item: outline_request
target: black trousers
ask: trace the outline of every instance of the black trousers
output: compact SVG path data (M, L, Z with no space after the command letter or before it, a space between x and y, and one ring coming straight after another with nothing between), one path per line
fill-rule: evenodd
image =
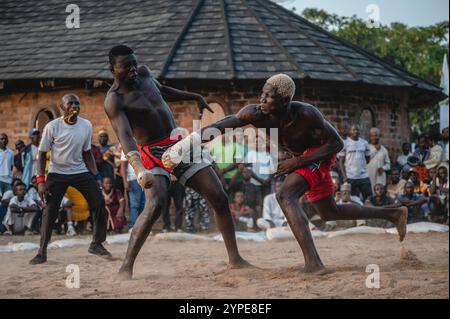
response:
M351 186L351 195L353 196L357 196L359 197L361 193L363 198L363 203L369 197L373 195L372 190L372 186L369 178L365 178L361 179L348 179L348 182Z
M170 210L171 198L175 199L174 200L175 208L176 211L175 216L175 227L177 230L182 228L183 208L184 199L185 195L185 188L179 182L171 183L169 187L168 194L168 198L167 205L163 212L163 228L169 230L171 225L170 216Z
M88 203L93 223L93 238L92 243L99 244L103 243L106 239L107 226L107 222L104 198L100 189L92 173L86 173L67 175L51 173L47 176L46 187L47 187L46 204L42 218L40 250L39 251L40 254L46 254L48 244L51 238L53 226L58 216L62 199L68 187L71 186L78 190L84 197Z

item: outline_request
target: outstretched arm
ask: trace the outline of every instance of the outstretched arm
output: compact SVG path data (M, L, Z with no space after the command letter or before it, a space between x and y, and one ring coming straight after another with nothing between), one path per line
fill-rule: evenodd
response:
M219 130L221 134L224 134L227 128L232 129L245 126L249 124L255 123L257 119L256 109L256 105L248 105L242 109L236 114L231 115L226 117L221 120L217 121L217 122L206 127L201 130L202 141L205 142L211 141L213 139L218 136L207 136L204 132L208 133L209 130L214 129Z
M214 113L212 109L208 105L205 99L199 94L191 92L180 90L175 88L160 84L156 79L153 79L160 91L163 96L171 98L177 101L186 101L193 100L197 101L199 107L200 115L202 115L204 110L206 109L212 113Z

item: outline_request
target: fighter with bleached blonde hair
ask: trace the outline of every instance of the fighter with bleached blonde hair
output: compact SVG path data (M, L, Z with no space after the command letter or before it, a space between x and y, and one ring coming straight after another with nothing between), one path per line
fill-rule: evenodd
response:
M213 128L219 129L223 135L226 128L233 128L242 127L250 124L258 128L265 128L266 132L270 132L270 128L278 128L279 146L290 153L291 157L279 163L277 175L288 175L277 195L277 199L298 242L304 255L306 272L323 272L325 268L315 247L308 224L308 219L298 199L305 193L309 203L305 207L318 213L324 221L339 220L384 219L392 222L396 225L401 242L406 234L407 207L393 208L386 208L364 207L352 204L337 206L333 198L334 188L330 173L336 158L336 154L344 148L344 143L334 127L328 122L317 108L304 102L292 101L296 88L294 81L288 75L278 74L268 79L263 88L259 104L249 105L243 108L235 115L229 116L203 129L201 135L206 143L203 131ZM172 155L177 153L188 144L192 142L194 133L174 145L162 155L162 161L166 167L176 167L176 162L172 160Z

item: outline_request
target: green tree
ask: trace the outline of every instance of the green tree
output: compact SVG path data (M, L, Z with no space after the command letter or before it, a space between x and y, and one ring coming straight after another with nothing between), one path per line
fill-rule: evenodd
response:
M444 55L448 53L448 44L449 22L445 21L426 27L410 27L401 23L392 23L388 25L381 25L376 28L368 28L367 22L355 16L345 17L312 8L308 8L303 11L302 16L315 24L340 37L367 50L383 59L436 84L440 85L442 61ZM439 106L430 107L420 107L410 112L410 119L414 136L424 132L439 130Z

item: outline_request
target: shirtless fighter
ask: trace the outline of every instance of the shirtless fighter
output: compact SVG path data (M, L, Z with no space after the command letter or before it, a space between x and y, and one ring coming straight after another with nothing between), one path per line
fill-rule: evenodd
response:
M119 271L119 276L124 279L131 279L135 260L154 224L166 206L170 173L174 174L181 183L197 191L211 204L215 211L218 228L222 233L229 258L229 267L234 268L245 267L249 265L239 254L236 242L232 217L229 208L227 196L218 177L212 167L206 162L192 164L182 163L174 170L164 167L160 159L166 150L177 141L170 137L173 130L177 128L174 117L168 105L162 97L168 97L178 100L197 100L201 113L205 109L211 110L201 95L182 91L163 85L153 78L148 67L144 65L138 66L136 57L131 48L121 45L112 48L109 54L110 67L114 77L114 82L105 99L105 111L129 161L137 175L139 184L145 189L146 202L144 210L139 217L133 229L125 259Z
M343 142L333 126L326 120L318 109L311 105L302 102L292 101L295 91L295 83L288 75L280 74L270 78L264 86L259 105L249 105L243 108L238 114L229 116L201 130L204 143L209 139L202 133L209 128L219 129L223 135L225 128L234 128L241 127L251 124L258 128L265 128L267 133L272 128L278 128L280 148L284 148L291 153L292 157L279 163L277 175L289 174L277 195L277 199L302 250L305 260L305 272L323 272L325 268L316 250L308 224L308 218L299 203L299 197L306 193L310 208L314 209L324 221L337 220L353 220L378 218L390 221L396 225L401 242L406 234L407 208L403 207L390 209L385 208L363 207L351 204L337 206L332 196L333 192L333 186L330 171L336 159L336 155L343 147ZM166 151L162 158L164 165L173 168L177 165L172 156L191 144L196 133L192 133Z

